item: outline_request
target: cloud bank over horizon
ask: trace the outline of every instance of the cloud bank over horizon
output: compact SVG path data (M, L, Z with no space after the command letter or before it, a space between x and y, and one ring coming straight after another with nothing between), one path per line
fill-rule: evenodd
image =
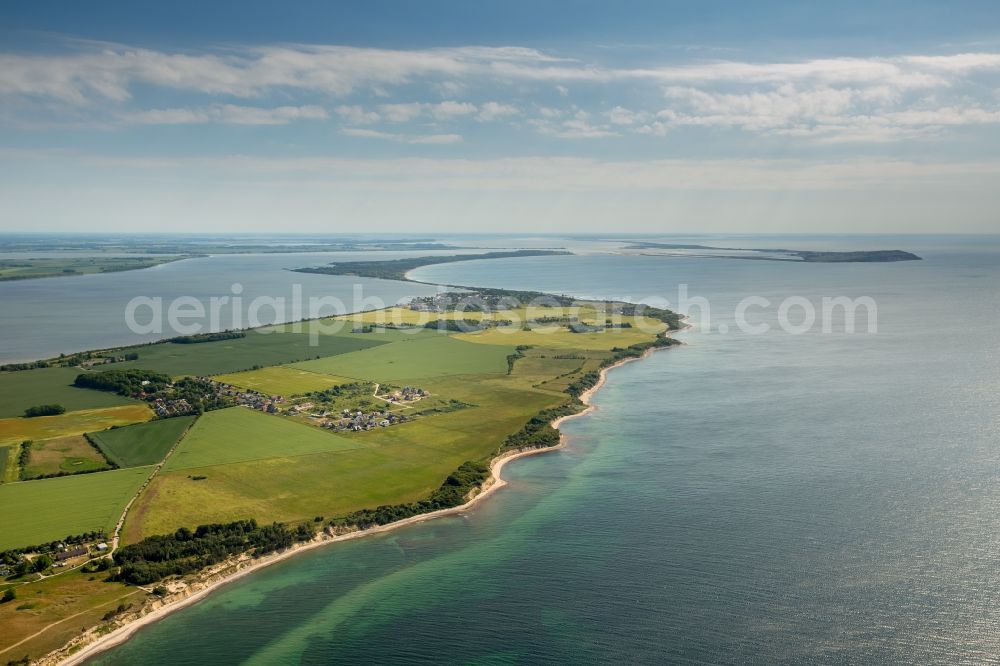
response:
M30 49L0 51L0 163L4 229L120 230L147 219L180 230L205 229L263 231L274 225L305 231L339 231L341 226L361 223L391 230L468 228L486 231L506 221L525 230L600 231L602 215L610 227L660 231L994 231L1000 158L1000 51L974 43L880 54L775 57L745 49L730 53L558 45L477 45L406 48L354 44L278 42L173 48L58 37Z

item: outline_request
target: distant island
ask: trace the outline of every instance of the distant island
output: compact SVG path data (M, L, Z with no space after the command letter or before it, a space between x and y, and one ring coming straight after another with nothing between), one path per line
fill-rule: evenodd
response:
M748 252L759 253L751 256L724 255L724 258L778 261L799 261L817 263L838 263L861 262L874 263L922 260L922 258L910 252L898 250L844 251L814 251L768 248L739 248L686 244L673 244L643 241L625 246L623 249L704 250L709 251ZM723 255L695 255L700 257L711 256L722 257ZM768 255L785 255L783 256L766 256Z
M430 265L476 260L538 256L570 255L572 252L551 250L519 250L517 251L491 252L479 254L453 255L437 257L429 256L391 260L337 262L323 266L292 269L296 272L332 275L346 275L381 279L406 280L406 273L417 268Z

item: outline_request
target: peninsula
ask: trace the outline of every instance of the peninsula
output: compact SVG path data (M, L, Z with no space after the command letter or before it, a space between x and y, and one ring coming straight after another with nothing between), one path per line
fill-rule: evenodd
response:
M78 256L31 258L0 258L0 281L6 281L118 272L143 269L189 258L196 255L158 255L154 256Z
M77 354L0 371L0 518L0 628L0 659L59 663L122 639L142 620L180 606L222 581L310 546L356 536L459 509L495 485L502 460L560 445L557 422L585 410L585 399L612 366L679 343L668 334L683 324L674 312L618 301L575 300L567 296L474 288L415 299L406 305L307 322L171 340L153 344ZM402 267L394 262L362 262L365 274L396 275ZM408 260L414 266L436 263L435 256ZM22 416L57 405L51 416ZM315 347L303 326L320 330Z
M324 266L294 269L296 272L335 275L348 275L362 277L413 281L405 276L410 271L423 266L476 260L562 255L571 255L571 252L551 250L517 250L472 254L452 255L436 257L432 256L386 260L340 262L328 264Z

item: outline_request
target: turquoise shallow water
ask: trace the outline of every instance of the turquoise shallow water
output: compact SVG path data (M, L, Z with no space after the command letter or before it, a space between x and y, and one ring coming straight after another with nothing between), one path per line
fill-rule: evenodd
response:
M923 263L834 266L726 260L593 256L468 263L420 269L419 279L605 296L675 298L678 282L710 301L713 330L684 333L686 345L615 370L596 398L598 412L565 425L572 444L562 451L515 462L504 471L511 485L468 513L301 555L247 578L139 633L126 644L93 660L93 664L570 663L982 663L1000 656L1000 471L1000 243L993 241L902 240L894 244L927 256ZM872 296L879 306L877 335L822 334L740 334L731 312L746 295L762 295L776 302L787 296ZM756 319L774 324L774 311L762 311Z

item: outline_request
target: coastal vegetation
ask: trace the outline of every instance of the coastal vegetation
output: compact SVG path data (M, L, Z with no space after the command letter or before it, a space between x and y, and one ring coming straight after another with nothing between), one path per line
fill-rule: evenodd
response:
M114 561L119 567L111 579L138 585L148 585L159 581L168 576L175 576L193 572L222 561L232 555L244 553L259 556L288 547L298 541L310 540L314 536L311 529L291 529L280 523L261 526L252 519L223 524L200 525L193 531L184 527L169 535L148 537L137 543L123 547L114 554Z

